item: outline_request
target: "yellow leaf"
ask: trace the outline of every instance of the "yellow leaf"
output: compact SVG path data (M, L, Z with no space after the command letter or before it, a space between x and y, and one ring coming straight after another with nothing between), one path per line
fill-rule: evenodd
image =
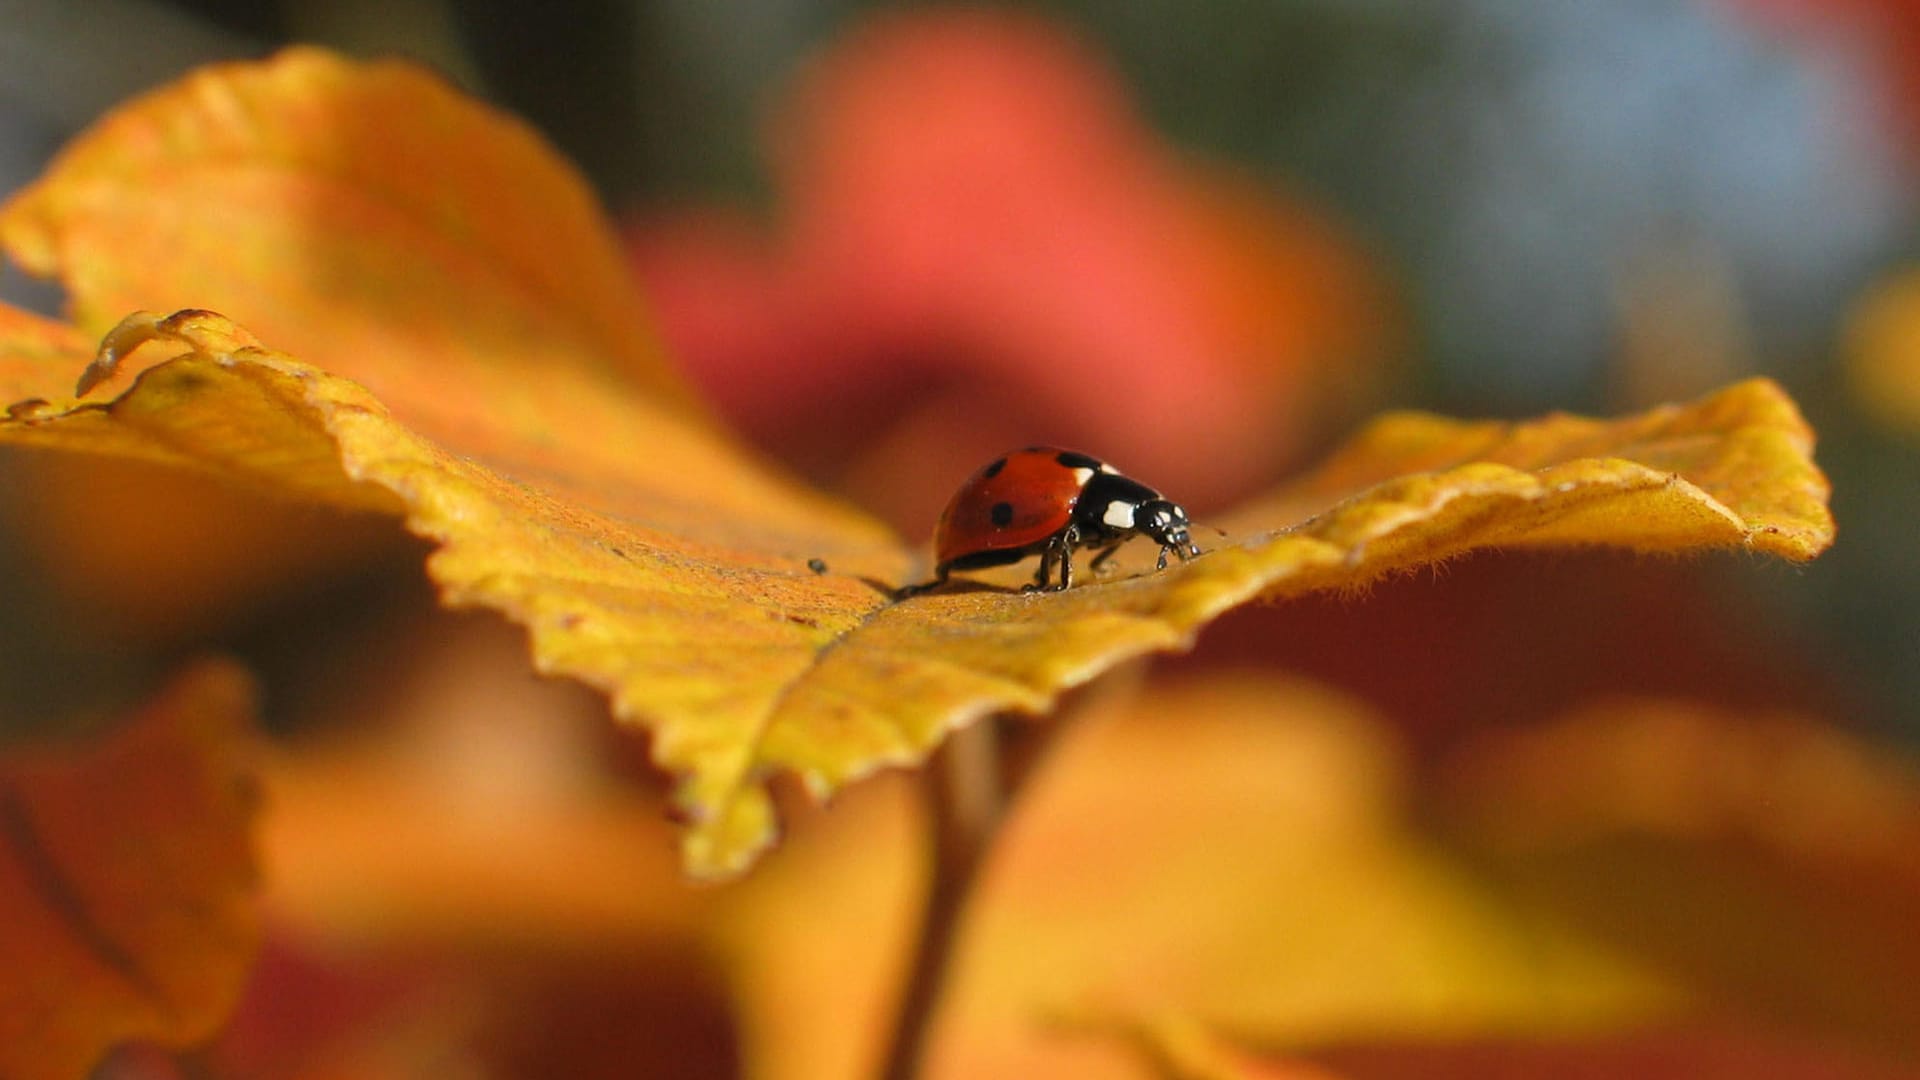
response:
M0 439L194 466L285 495L404 515L410 529L440 545L428 567L450 604L495 608L529 628L538 665L605 689L619 715L652 731L655 761L681 778L688 866L704 876L739 872L773 837L769 775L793 772L819 797L883 766L916 764L952 729L999 709L1046 710L1059 693L1133 654L1186 646L1202 623L1237 603L1347 585L1480 546L1606 543L1654 552L1726 545L1806 559L1830 541L1824 479L1807 458L1812 438L1789 400L1769 382L1747 382L1695 404L1610 423L1556 417L1531 425L1480 425L1404 416L1380 423L1318 473L1221 521L1233 535L1193 564L1044 597L965 588L894 604L888 590L914 578L915 554L870 518L775 475L680 404L636 330L605 311L611 240L591 235L578 185L514 126L410 70L295 51L267 64L216 67L127 108L92 133L0 216L0 238L34 268L63 273L87 328L113 312L155 301L233 304L299 360L208 311L132 317L108 335L98 378L144 342L161 343L132 386L102 405L64 397L44 326L0 318L0 385L39 400L0 422ZM461 138L420 132L446 159L408 150L416 111ZM540 206L516 202L519 175L558 201L545 231ZM545 235L577 258L560 289ZM506 171L481 184L478 163Z
M1920 768L1883 748L1801 716L1732 713L1679 701L1598 702L1536 729L1482 737L1453 760L1441 793L1465 841L1487 856L1522 893L1535 896L1721 1005L1773 1025L1832 1033L1909 1057L1920 1049L1913 1018L1920 1013L1920 945L1912 931L1920 908Z
M182 1048L210 1037L236 1003L260 935L250 831L257 795L243 751L252 693L246 677L226 665L209 665L192 670L115 733L96 744L60 751L17 751L0 759L0 972L0 1074L15 1080L80 1078L115 1044L139 1039Z
M451 604L492 606L517 618L534 633L536 659L546 671L575 675L614 694L616 711L651 722L656 761L691 778L681 798L697 821L689 841L689 862L698 873L736 870L772 837L772 807L760 780L779 758L761 753L755 734L822 651L886 601L870 580L902 582L912 557L876 524L751 468L743 457L708 442L705 454L651 450L646 428L635 423L604 444L558 415L551 439L580 443L581 457L555 456L552 446L501 441L496 460L518 449L521 459L496 469L428 441L404 427L359 385L248 344L252 337L216 316L190 311L163 323L134 319L116 345L158 335L190 352L148 369L130 391L108 405L68 404L16 416L0 426L0 437L46 446L125 454L165 462L197 462L235 480L337 505L407 513L410 528L443 544L428 566ZM496 436L483 415L473 418L467 446ZM805 564L825 558L838 573L816 576ZM558 475L542 461L563 462L583 478Z
M1117 1078L1145 1076L1139 1042L1203 1075L1200 1030L1227 1032L1263 1047L1302 1048L1351 1039L1453 1039L1498 1033L1542 1038L1608 1031L1668 1016L1680 1000L1636 963L1500 895L1410 826L1407 767L1382 721L1353 702L1311 684L1249 675L1147 692L1120 709L1087 714L1061 733L997 840L963 921L931 1052L929 1077L1023 1076ZM753 1077L772 1080L871 1075L891 1017L887 994L912 926L901 905L919 857L911 805L865 793L820 813L752 879L720 898Z
M1811 460L1813 435L1791 400L1772 382L1758 379L1739 383L1685 406L1669 405L1610 422L1560 414L1525 423L1464 423L1412 412L1382 417L1310 475L1220 523L1248 529L1320 515L1300 530L1315 533L1385 570L1459 551L1446 537L1457 530L1471 547L1613 544L1644 552L1735 545L1796 560L1812 559L1833 541L1828 482Z

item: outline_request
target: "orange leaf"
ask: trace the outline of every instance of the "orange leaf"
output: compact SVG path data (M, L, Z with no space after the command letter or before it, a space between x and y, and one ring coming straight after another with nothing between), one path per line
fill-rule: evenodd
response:
M269 758L264 767L274 810L261 829L261 849L270 884L266 898L277 923L309 941L400 942L407 951L450 940L468 948L508 945L558 952L637 953L686 934L698 895L679 873L661 796L613 782L584 763L598 759L576 741L598 733L599 704L574 685L533 679L517 636L509 627L448 617L432 630L432 646L410 661L402 678L384 680L374 701L354 701L341 711L382 716L382 726L311 741Z
M12 1078L80 1078L116 1043L140 1039L182 1048L208 1038L231 1011L260 937L249 834L257 796L242 750L251 711L251 688L242 673L224 665L207 665L189 672L121 729L95 745L63 751L16 752L0 760L0 971L0 1074Z
M1225 1031L1263 1047L1302 1048L1348 1039L1458 1038L1496 1034L1548 1037L1618 1029L1670 1014L1680 999L1638 965L1491 889L1410 825L1407 763L1379 716L1312 684L1243 674L1148 692L1118 708L1091 712L1063 731L999 835L963 920L931 1050L928 1077L1032 1076L1115 1079L1145 1076L1138 1047L1201 1072L1203 1030ZM919 858L911 803L872 797L902 792L876 789L810 817L794 842L744 885L720 896L752 1071L757 1080L798 1080L871 1074L890 1016L886 1002L911 925L901 902Z
M1348 1075L1312 1063L1282 1055L1266 1056L1245 1050L1192 1021L1178 1020L1142 1025L1134 1037L1147 1057L1155 1064L1157 1074L1175 1080L1356 1080Z
M326 513L310 504L266 497L189 471L94 455L12 455L6 464L8 482L0 493L0 516L16 526L32 559L28 567L59 606L59 618L84 636L104 631L119 642L165 650L182 641L206 641L299 596L316 581L367 572L369 564L402 567L418 550L394 530L390 520L375 515Z
M1170 1063L1166 1074L1185 1080L1482 1080L1489 1077L1632 1078L1636 1080L1694 1080L1701 1077L1744 1077L1771 1080L1912 1080L1913 1071L1895 1062L1803 1040L1772 1030L1683 1025L1602 1038L1549 1039L1496 1038L1345 1046L1311 1054L1306 1061L1287 1055L1267 1055L1209 1032L1148 1032L1149 1049Z
M656 408L692 409L636 314L622 255L585 183L522 122L476 105L427 70L399 61L354 64L316 49L291 49L268 64L213 65L123 106L63 152L45 179L14 197L0 219L0 244L28 270L66 282L76 325L96 337L135 308L216 307L322 367L361 380L391 405L452 414L485 410L511 414L518 402L547 394L534 373L581 367L604 379L613 367L640 383Z
M260 830L270 933L267 951L241 1007L208 1057L218 1075L367 1078L440 1075L449 1061L468 1061L483 1075L623 1076L644 1060L671 1074L668 1062L728 1061L726 1007L694 933L695 918L711 897L682 876L661 792L607 773L604 704L577 685L532 677L521 634L501 621L447 616L434 618L402 669L335 704L339 717L267 759L264 768L271 811ZM339 723L371 715L379 725Z
M1709 997L1773 1025L1838 1034L1858 1044L1911 1057L1920 1046L1912 1018L1920 1014L1920 949L1912 930L1920 908L1920 767L1836 729L1795 716L1730 714L1684 703L1654 700L1598 703L1537 730L1483 738L1461 751L1447 775L1443 793L1464 838L1522 891L1536 897Z
M1824 479L1807 458L1812 438L1791 403L1771 382L1746 382L1695 404L1609 423L1555 417L1532 425L1467 424L1405 416L1378 424L1321 471L1225 520L1233 539L1193 564L1046 597L961 589L894 604L887 590L910 579L914 555L872 519L775 476L708 426L609 370L571 302L533 315L540 289L466 295L469 281L545 281L544 253L498 242L449 257L445 208L382 195L433 189L420 170L442 170L449 192L471 194L470 159L382 158L363 127L393 138L412 97L470 141L506 140L501 159L528 168L526 134L416 74L295 51L268 65L217 67L129 108L83 139L51 176L0 214L0 233L37 267L63 269L83 313L193 287L264 312L362 382L258 344L252 334L208 311L131 317L107 336L97 377L145 342L171 351L108 404L65 399L37 326L16 346L0 336L0 383L45 400L0 420L0 439L194 465L293 496L405 515L409 528L441 545L428 566L450 604L495 608L530 628L538 666L606 689L618 714L652 730L655 761L680 777L689 867L705 876L738 872L773 838L769 774L795 772L818 797L878 768L919 762L950 730L992 710L1046 710L1058 694L1133 654L1186 646L1199 626L1236 603L1346 585L1479 546L1609 544L1655 551L1726 545L1806 559L1830 541ZM216 208L242 258L192 260L138 244L199 231ZM313 233L377 225L381 263L334 265L316 256L345 244ZM155 154L153 130L177 133L181 159ZM578 203L563 201L552 231L571 237ZM153 214L131 225L120 199Z

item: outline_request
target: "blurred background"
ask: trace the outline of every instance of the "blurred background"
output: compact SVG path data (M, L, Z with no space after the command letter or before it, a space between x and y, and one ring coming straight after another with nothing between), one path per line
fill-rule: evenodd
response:
M1818 429L1843 541L1804 570L1721 560L1695 576L1713 593L1780 630L1779 649L1828 674L1849 717L1910 740L1920 738L1920 561L1912 558L1920 482L1915 420L1881 384L1849 374L1860 350L1901 351L1899 275L1912 258L1920 103L1920 18L1899 0L1636 0L1393 4L1364 0L1028 5L973 19L938 10L888 54L883 5L794 0L574 4L559 18L510 2L257 3L4 0L0 19L0 190L25 185L64 141L116 102L209 60L261 55L291 40L419 58L534 124L583 169L627 231L649 309L678 364L767 452L924 536L954 482L1002 446L1049 440L1088 447L1205 511L1286 475L1379 407L1412 405L1471 417L1635 410L1758 372L1787 383ZM97 638L63 641L31 599L68 604L18 526L9 530L12 701L109 680ZM170 647L209 633L248 653L271 653L240 607L149 639ZM302 596L318 626L392 588L378 578ZM58 291L7 269L0 296L54 310ZM48 515L46 485L18 482L9 515ZM115 631L113 585L90 596ZM837 424L796 402L834 401Z

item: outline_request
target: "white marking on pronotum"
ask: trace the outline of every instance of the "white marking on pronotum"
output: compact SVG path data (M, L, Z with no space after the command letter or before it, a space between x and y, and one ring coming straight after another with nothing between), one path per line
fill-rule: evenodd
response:
M1098 467L1100 472L1111 475L1120 475L1119 470L1109 464L1103 463Z
M1119 529L1130 529L1134 527L1136 506L1131 503L1117 500L1107 504L1101 520L1108 526Z
M1093 470L1085 467L1072 470L1076 483L1084 486L1090 480L1094 474Z

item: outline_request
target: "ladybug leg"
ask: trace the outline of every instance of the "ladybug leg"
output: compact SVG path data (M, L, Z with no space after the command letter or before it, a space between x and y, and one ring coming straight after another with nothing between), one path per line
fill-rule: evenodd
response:
M1050 543L1041 550L1040 563L1034 579L1031 583L1023 587L1023 592L1033 592L1048 589L1052 573L1053 563L1057 555L1054 544Z
M1163 546L1160 550L1156 565L1157 569L1164 570L1166 566L1169 552L1178 555L1181 562L1185 563L1192 558L1202 553L1196 544L1189 543L1183 546Z
M1071 587L1073 570L1072 565L1072 553L1078 545L1079 535L1077 527L1071 526L1054 541L1058 551L1058 558L1060 565L1060 581L1056 591L1064 591Z
M894 594L895 600L902 600L941 587L947 583L950 571L950 566L943 564L937 567L934 579L928 582L900 587Z
M1033 582L1023 588L1023 592L1048 591L1062 591L1070 586L1072 573L1071 556L1079 536L1078 529L1070 526L1047 543L1041 550L1041 563ZM1060 566L1060 582L1057 586L1052 584L1053 568L1056 563Z

